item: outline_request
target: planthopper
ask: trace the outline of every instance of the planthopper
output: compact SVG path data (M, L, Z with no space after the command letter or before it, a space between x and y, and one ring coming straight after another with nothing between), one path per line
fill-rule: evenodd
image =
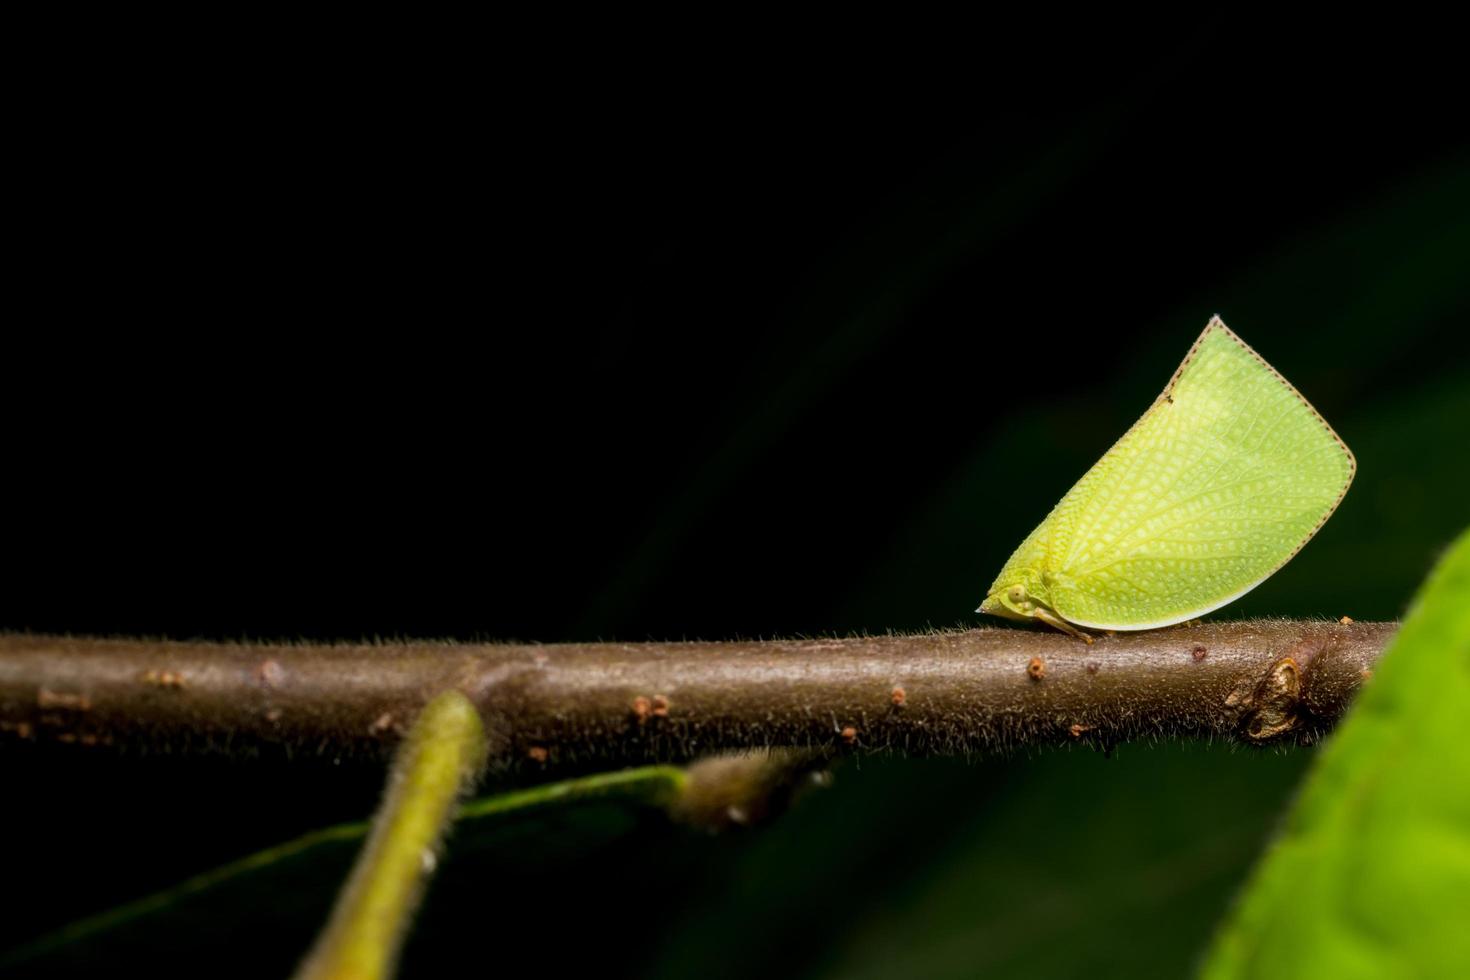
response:
M1313 537L1340 503L1355 473L1354 455L1310 403L1217 317L1210 321L1155 402L1061 500L1010 557L977 611L1018 620L1037 620L1091 642L1084 630L1142 630L1178 624L1218 609L1250 591L1283 566Z

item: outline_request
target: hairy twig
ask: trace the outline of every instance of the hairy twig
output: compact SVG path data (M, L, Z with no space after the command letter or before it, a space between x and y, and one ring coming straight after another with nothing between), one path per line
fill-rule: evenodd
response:
M1100 638L1090 647L1060 634L1005 628L857 638L701 643L486 645L416 642L361 645L257 645L0 635L0 746L22 740L155 749L248 752L277 748L379 757L397 743L424 703L444 689L459 689L476 705L491 732L492 764L551 771L683 760L721 750L783 746L824 750L962 754L1005 750L1035 743L1084 742L1102 745L1157 735L1234 738L1253 743L1315 739L1337 719L1395 631L1395 624L1261 620L1204 624Z
M298 980L370 980L391 975L409 920L437 859L436 847L455 811L454 802L478 775L485 750L484 730L476 710L459 692L449 690L432 700L419 715L395 761L384 798L367 843L337 901L330 920L297 974Z

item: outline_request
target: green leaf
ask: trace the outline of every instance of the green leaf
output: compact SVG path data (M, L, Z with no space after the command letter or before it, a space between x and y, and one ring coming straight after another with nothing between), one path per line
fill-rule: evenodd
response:
M1151 746L1126 744L1113 754L1064 748L1006 759L863 759L861 769L838 770L833 790L814 796L767 830L744 841L739 852L704 855L698 888L636 976L661 980L688 977L816 977L825 980L971 980L977 978L1177 977L1186 975L1304 770L1306 752L1234 752L1227 746L1169 742Z
M1460 537L1420 593L1403 628L1348 717L1317 762L1287 822L1210 953L1204 973L1208 978L1263 977L1470 976L1470 925L1464 906L1470 891L1470 748L1463 725L1470 712L1470 532Z
M284 944L287 960L260 962L255 957L276 954L275 948L237 950L233 961L243 972L284 973L305 951L370 824L356 822L320 829L197 876L168 889L74 923L16 949L0 951L0 972L23 966L34 972L81 970L88 964L122 958L130 962L145 962L158 949L197 943L201 949L224 948L243 920L262 932L297 936ZM565 824L572 809L595 811L583 817L582 838L618 837L627 831L628 820L620 811L666 807L686 783L685 770L670 766L646 766L510 791L469 801L461 809L449 843L450 855L472 853L511 834L514 846L525 849L516 826L529 823L531 833L546 831L534 819L555 812ZM574 825L562 834L577 838Z

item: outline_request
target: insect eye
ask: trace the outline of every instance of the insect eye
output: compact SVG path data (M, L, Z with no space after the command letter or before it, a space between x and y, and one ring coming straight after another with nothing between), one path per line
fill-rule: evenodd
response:
M1017 585L1011 587L1008 591L1008 595L1012 602L1021 602L1025 597L1025 591L1023 586Z

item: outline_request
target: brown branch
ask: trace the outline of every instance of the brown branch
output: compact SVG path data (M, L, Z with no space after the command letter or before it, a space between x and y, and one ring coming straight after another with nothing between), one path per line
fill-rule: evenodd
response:
M719 750L775 746L936 754L984 753L1040 743L1084 742L1102 745L1157 735L1234 738L1253 743L1315 739L1338 718L1395 631L1395 624L1264 620L1205 624L1102 638L1090 647L1058 633L1002 628L880 637L704 643L482 645L418 642L365 645L257 645L0 635L0 747L22 741L246 754L274 748L346 756L384 757L427 701L446 688L460 689L478 707L491 732L493 764L540 771L682 760Z

